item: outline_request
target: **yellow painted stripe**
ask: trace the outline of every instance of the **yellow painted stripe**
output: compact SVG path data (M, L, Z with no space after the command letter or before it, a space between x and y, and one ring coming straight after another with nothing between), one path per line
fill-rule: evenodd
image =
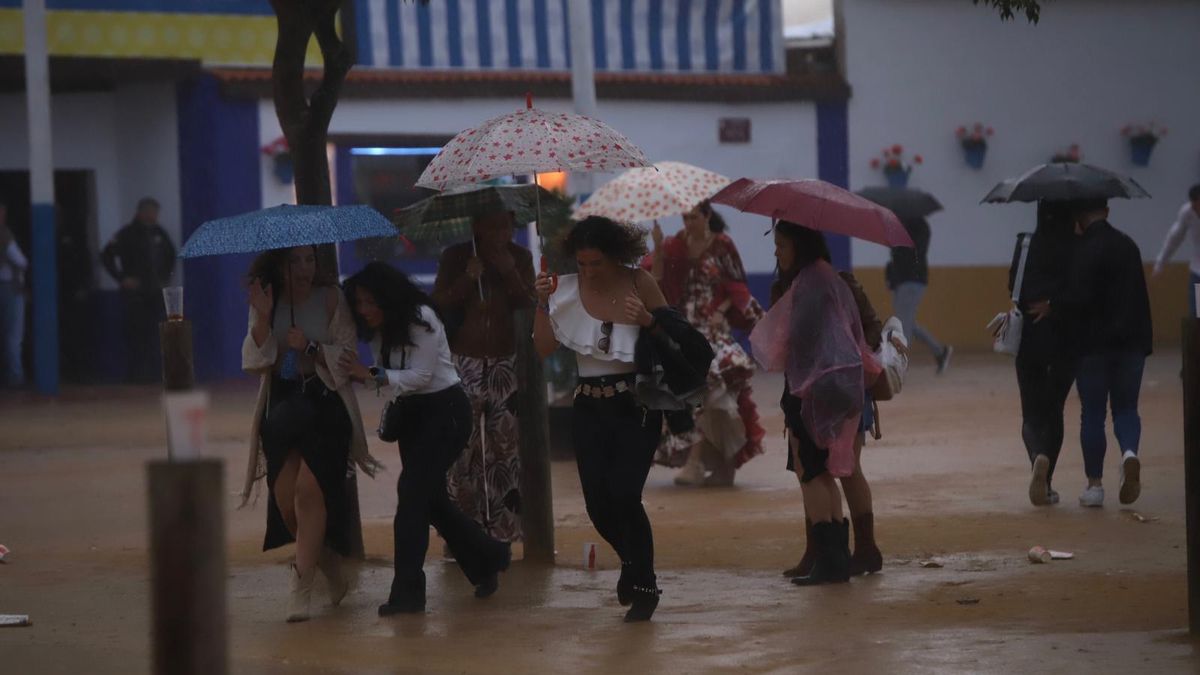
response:
M275 17L254 16L88 11L50 11L47 18L50 55L59 56L134 58L195 59L211 65L267 66L272 63L277 34ZM20 54L24 51L23 28L20 10L0 9L0 54ZM309 44L307 62L311 65L321 65L320 51L314 39Z

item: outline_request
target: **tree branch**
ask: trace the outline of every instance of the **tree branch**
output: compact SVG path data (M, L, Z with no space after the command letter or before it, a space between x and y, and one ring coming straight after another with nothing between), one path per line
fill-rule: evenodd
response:
M1014 19L1016 13L1023 12L1030 23L1037 24L1040 18L1041 1L1049 2L1049 0L972 0L975 5L982 3L999 11L1001 19L1005 21Z

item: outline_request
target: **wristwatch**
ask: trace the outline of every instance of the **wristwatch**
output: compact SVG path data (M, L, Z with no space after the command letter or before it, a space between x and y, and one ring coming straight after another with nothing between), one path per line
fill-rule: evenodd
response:
M304 351L307 355L311 356L315 356L318 352L320 347L318 342L313 341L309 341Z

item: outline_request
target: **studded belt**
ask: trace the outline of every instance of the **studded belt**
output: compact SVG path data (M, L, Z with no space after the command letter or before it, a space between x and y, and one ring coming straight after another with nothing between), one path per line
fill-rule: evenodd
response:
M612 384L590 384L586 383L578 385L575 390L575 395L580 397L580 395L593 398L611 398L619 394L624 393L631 392L632 389L626 380L619 380Z

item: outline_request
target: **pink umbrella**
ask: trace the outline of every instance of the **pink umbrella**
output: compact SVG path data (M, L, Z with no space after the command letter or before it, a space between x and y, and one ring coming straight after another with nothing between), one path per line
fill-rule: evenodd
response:
M477 127L464 130L449 141L427 167L417 182L416 186L442 190L483 182L502 176L564 171L604 172L650 165L642 151L627 138L601 121L577 114L549 112L534 108L528 96L526 109L491 119Z
M757 180L741 178L713 196L712 201L734 207L742 211L766 216L776 220L786 220L817 230L854 237L892 247L914 247L913 241L900 221L893 212L851 192L824 181L808 179L792 180Z

